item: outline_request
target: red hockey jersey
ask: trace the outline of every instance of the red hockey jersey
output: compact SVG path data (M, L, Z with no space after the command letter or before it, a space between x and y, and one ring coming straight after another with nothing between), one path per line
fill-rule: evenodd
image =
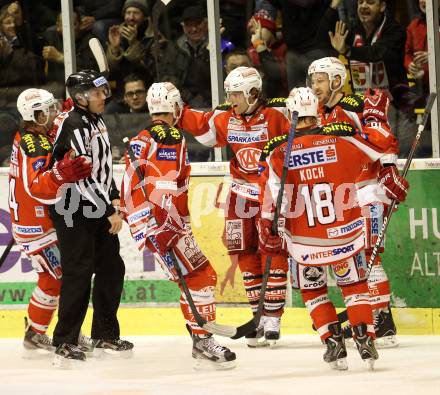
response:
M359 140L350 134L334 136L323 135L320 127L309 130L299 130L295 139L293 148L289 155L289 165L281 214L287 219L284 235L289 253L296 261L306 265L323 265L348 258L364 248L364 220L358 202L364 191L363 173L374 162L378 161L383 154L368 142ZM262 217L272 219L273 209L278 193L287 143L287 135L272 142L265 151L262 183L266 182L262 211Z
M179 122L180 126L194 135L200 143L209 146L223 147L229 145L234 155L230 162L230 171L232 178L231 191L249 200L257 201L259 196L258 173L258 162L265 144L272 138L287 133L290 127L285 106L285 99L270 99L266 104L261 106L252 115L236 115L231 106L226 104L218 107L214 110L209 112L202 112L190 109L186 107Z
M170 210L173 216L173 209L177 210L177 214L186 222L189 222L188 199L188 187L190 171L190 166L187 160L186 144L182 134L178 129L162 123L155 123L150 129L141 131L137 136L130 140L130 145L136 159L135 163L131 164L130 158L126 154L126 167L121 188L121 210L129 224L132 235L140 250L145 247L146 229L153 228L155 224L151 217L159 218L161 214L159 210ZM136 166L143 176L141 181L135 171ZM140 185L144 185L145 195Z
M53 145L47 136L30 131L18 131L15 136L12 148L9 177L9 205L14 238L26 253L33 253L51 244L57 240L53 225L48 213L47 205L56 203L55 199L59 186L52 177L48 168L51 158Z

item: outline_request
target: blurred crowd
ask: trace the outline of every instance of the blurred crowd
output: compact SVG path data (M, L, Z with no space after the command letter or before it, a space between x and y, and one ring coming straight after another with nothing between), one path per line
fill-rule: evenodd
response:
M266 97L286 97L291 88L306 85L307 68L313 60L326 56L337 56L345 63L350 75L345 88L346 92L361 93L370 88L380 88L388 91L393 100L390 111L391 123L400 142L401 155L405 156L415 131L415 109L424 107L429 88L426 12L426 0L220 0L221 28L221 51L225 75L238 66L254 66L262 73L264 83L263 87ZM104 47L109 64L112 95L105 111L105 118L112 136L116 159L122 154L121 138L140 131L147 123L146 91L153 82L171 81L178 87L184 101L192 107L206 109L211 107L211 91L206 0L173 0L166 5L159 0L73 0L73 21L77 69L96 69L97 65L88 45L90 37L97 37ZM59 0L33 1L0 1L0 149L0 164L4 166L9 155L13 136L21 120L15 106L18 94L26 88L39 86L52 92L60 99L65 99L64 75L63 33ZM213 161L213 153L188 136L190 161ZM428 157L432 154L430 144L431 136L427 132L417 156Z

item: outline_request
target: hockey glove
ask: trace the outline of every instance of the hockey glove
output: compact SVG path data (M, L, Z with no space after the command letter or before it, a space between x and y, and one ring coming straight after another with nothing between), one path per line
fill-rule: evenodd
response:
M72 158L73 149L67 152L62 160L58 162L56 162L52 169L52 177L54 181L60 185L66 183L75 182L82 179L86 178L90 176L92 171L92 165L84 156L80 156Z
M159 225L155 233L155 237L157 245L155 248L162 255L164 255L170 250L176 246L179 240L186 232L185 225L181 219L178 215L175 216L163 209L155 209L156 220Z
M388 94L386 92L379 89L371 89L367 91L365 96L364 103L363 118L366 123L373 122L379 122L388 123L388 109L390 101Z
M275 256L279 254L281 250L282 241L278 233L275 235L272 234L272 221L265 219L260 218L257 223L258 235L259 238L258 243L258 248L260 252L265 255L271 256Z
M378 181L385 191L388 198L396 200L399 203L404 202L406 198L409 186L409 184L406 179L399 175L397 167L393 165L389 165L382 168L379 173L378 177Z

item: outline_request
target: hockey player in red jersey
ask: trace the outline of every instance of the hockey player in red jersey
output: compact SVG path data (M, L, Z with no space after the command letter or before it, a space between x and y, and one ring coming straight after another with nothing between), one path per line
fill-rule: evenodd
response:
M205 113L185 107L179 125L194 135L199 142L208 146L224 147L228 145L234 154L230 162L230 171L232 179L225 211L225 225L223 239L229 255L238 256L238 264L243 276L244 285L249 302L254 313L257 309L262 281L263 270L267 255L272 254L270 244L260 243L256 224L259 217L258 161L264 146L271 138L284 134L289 130L289 121L286 116L285 99L264 100L261 95L262 81L257 69L249 67L238 67L229 73L224 82L225 91L230 104L222 105L211 111ZM265 299L263 316L257 331L246 336L250 347L267 344L273 346L280 337L280 322L285 303L287 278L287 260L285 256L273 256ZM265 341L259 342L264 333Z
M131 164L130 157L126 155L126 169L123 180L121 199L121 209L130 228L131 233L139 249L147 248L153 252L170 280L177 282L178 277L173 265L163 258L170 249L175 255L199 312L206 321L215 321L216 313L214 290L217 280L217 275L209 261L200 249L191 230L188 206L188 190L190 166L187 160L186 142L181 131L174 126L181 115L183 104L178 90L170 83L155 83L148 89L147 102L153 124L130 141L130 147L137 161ZM180 299L181 309L193 338L193 348L192 355L196 360L195 368L201 367L207 362L217 368L226 369L235 367L235 353L217 343L214 337L197 324L183 292ZM134 170L136 165L144 177L141 181ZM145 186L146 196L139 186L140 182ZM154 234L155 242L149 239Z
M264 168L263 177L267 179L262 208L262 227L269 228L273 215L273 206L278 194L283 163L285 155L290 155L282 213L286 220L284 235L288 251L293 259L292 272L293 283L301 290L302 298L311 315L314 325L327 348L323 359L336 369L347 370L345 343L334 305L328 298L326 267L330 265L343 295L354 339L362 359L368 362L370 369L378 357L373 340L375 336L372 312L365 275L367 264L364 248L363 218L361 208L358 203L364 199L364 194L372 194L366 186L363 170L384 155L370 143L355 138L357 130L349 124L334 124L340 131L332 135L328 134L331 125L320 128L317 124L317 114L318 100L309 88L297 88L286 101L290 111L297 111L299 115L292 152L286 153L286 137L272 140L265 149L262 159Z
M58 190L63 183L73 182L90 174L92 166L82 157L72 159L69 154L51 169L49 165L52 154L52 141L48 134L58 113L58 104L52 94L42 89L27 89L20 94L17 101L17 107L24 121L24 126L15 136L11 152L9 183L9 205L14 239L23 252L28 256L38 275L38 282L32 294L28 308L29 321L26 326L24 345L26 350L44 350L53 351L51 340L45 334L54 312L57 308L62 275L60 264L60 257L55 230L48 213L47 205L55 202Z
M362 137L385 153L379 162L372 164L368 170L372 174L377 174L387 193L382 202L375 202L369 205L371 216L367 217L366 224L366 254L369 259L383 221L383 216L386 212L390 199L395 199L399 202L405 201L408 185L399 175L396 165L398 149L397 140L391 131L387 118L387 112L389 104L389 98L386 92L378 90L367 92L366 96L356 95L345 95L342 91L346 78L346 68L338 58L327 57L315 61L309 66L308 75L308 83L319 99L319 107L320 123L324 125L336 122L347 122L362 131ZM368 279L371 300L374 312L376 333L379 339L376 344L386 347L392 347L397 345L396 332L389 305L390 301L390 285L379 255ZM378 186L375 182L368 187L373 190Z

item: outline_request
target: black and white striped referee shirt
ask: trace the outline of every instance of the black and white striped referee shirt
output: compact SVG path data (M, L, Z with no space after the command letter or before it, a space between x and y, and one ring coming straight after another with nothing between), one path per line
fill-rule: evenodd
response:
M76 182L76 190L81 196L79 204L72 198L73 190L65 192L65 205L78 204L79 212L84 213L83 207L88 206L94 207L95 213L101 213L100 217L112 215L115 211L111 203L112 199L119 199L119 192L113 179L112 162L112 155L108 132L102 117L100 115L92 114L76 106L72 110L61 115L57 120L59 124L53 151L54 160L61 161L68 150L73 149L77 155L82 155L92 162L93 166L91 177Z

